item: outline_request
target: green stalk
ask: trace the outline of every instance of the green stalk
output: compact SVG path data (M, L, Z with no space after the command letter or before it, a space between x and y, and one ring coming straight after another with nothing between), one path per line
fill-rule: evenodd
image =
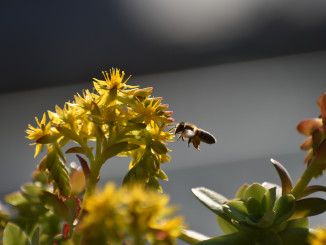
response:
M313 157L309 165L304 172L297 182L293 188L290 193L291 194L296 198L299 198L301 191L302 193L316 173L317 169L318 171L319 164L316 162L315 157Z

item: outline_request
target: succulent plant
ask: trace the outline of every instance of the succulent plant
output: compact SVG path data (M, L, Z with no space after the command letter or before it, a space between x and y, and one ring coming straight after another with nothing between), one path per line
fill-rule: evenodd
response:
M291 244L302 245L307 244L307 237L309 234L309 223L308 216L316 215L326 211L326 200L319 198L309 198L297 199L291 194L292 184L291 178L284 167L278 162L272 159L273 164L277 170L281 179L282 187L266 182L262 184L256 183L243 185L237 192L233 200L229 200L225 197L209 189L202 187L192 189L193 193L203 204L217 215L217 221L221 229L225 235L203 240L199 240L198 244L203 245L217 244L219 245L240 244L271 245Z

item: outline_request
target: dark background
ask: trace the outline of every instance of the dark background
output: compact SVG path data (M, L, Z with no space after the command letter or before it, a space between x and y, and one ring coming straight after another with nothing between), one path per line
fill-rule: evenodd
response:
M13 1L1 1L0 23L1 27L1 60L0 69L2 82L1 93L44 87L87 82L103 70L118 67L134 75L139 75L213 65L232 62L321 50L326 48L326 5L324 1L263 1L254 0L232 1L182 1L112 1L106 0L88 1L84 0L60 1Z

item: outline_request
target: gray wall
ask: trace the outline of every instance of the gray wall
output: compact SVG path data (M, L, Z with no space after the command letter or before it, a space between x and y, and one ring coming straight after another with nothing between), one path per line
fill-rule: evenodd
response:
M190 193L190 187L203 186L211 188L232 199L236 190L244 183L268 181L280 182L268 159L272 157L286 163L295 182L304 168L302 161L305 154L299 151L299 146L304 137L298 134L295 127L300 120L320 115L315 102L326 88L326 52L317 52L297 55L229 64L143 76L133 75L130 84L138 84L143 87L154 86L154 96L164 97L163 102L170 104L170 109L174 111L176 121L190 121L214 134L218 141L215 145L201 145L201 153L181 142L170 143L172 161L162 166L171 179L168 183L163 183L164 190L172 196L171 202L182 206L181 210L186 216L191 227L212 236L218 231L215 219ZM92 86L90 76L89 83L76 86L66 86L0 95L0 106L2 113L0 125L3 141L0 151L1 158L0 187L1 197L14 190L30 179L30 175L41 158L33 159L34 147L27 145L30 143L25 137L24 131L29 123L35 126L34 115L39 117L48 110L54 110L55 105L63 106L64 101L72 100L75 93ZM129 159L124 158L112 160L105 165L101 174L102 180L115 179L127 172ZM313 220L313 225L324 223L322 219ZM72 156L71 161L77 160Z

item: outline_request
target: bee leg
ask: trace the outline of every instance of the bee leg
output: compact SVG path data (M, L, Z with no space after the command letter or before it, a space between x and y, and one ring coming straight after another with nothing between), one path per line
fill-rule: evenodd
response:
M182 137L182 141L184 141L184 137Z
M191 139L192 138L189 138L188 143L188 147L190 147Z
M180 139L181 135L182 134L180 134L177 139L176 141L178 141Z

